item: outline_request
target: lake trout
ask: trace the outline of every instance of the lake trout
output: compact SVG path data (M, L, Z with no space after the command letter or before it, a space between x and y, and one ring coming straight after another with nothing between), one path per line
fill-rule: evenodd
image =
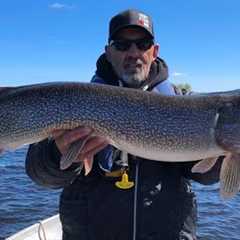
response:
M47 83L0 89L0 149L14 149L22 145L38 142L50 136L53 130L64 129L71 129L81 126L91 127L95 135L105 137L112 145L125 152L147 159L170 162L200 161L193 167L192 172L206 172L213 166L220 155L225 156L220 173L220 193L225 198L234 196L240 189L240 90L225 92L179 96L166 96L151 92L145 92L139 90L100 84L84 83L60 82L56 83ZM79 141L72 145L61 161L63 169L70 166L81 150L86 142Z

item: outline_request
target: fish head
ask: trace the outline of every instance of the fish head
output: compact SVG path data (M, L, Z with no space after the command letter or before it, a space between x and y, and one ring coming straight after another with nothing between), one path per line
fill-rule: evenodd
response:
M225 150L229 152L235 152L240 153L240 97L234 97L231 101L224 104L225 105L218 109L218 116L216 124L215 135L217 144Z

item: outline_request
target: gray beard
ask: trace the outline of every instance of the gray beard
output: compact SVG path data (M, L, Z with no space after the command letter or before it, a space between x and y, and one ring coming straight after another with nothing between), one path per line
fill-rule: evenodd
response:
M139 88L143 83L146 79L146 78L143 72L141 71L142 72L131 74L124 74L122 77L122 81L128 86L132 88Z

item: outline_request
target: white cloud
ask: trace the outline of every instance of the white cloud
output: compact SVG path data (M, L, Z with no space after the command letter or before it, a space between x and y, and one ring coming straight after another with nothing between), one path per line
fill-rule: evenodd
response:
M173 77L177 77L186 75L186 74L179 72L173 72L172 75Z
M56 2L56 3L51 4L50 3L49 8L54 9L60 10L63 9L71 9L74 7L71 5L69 5Z

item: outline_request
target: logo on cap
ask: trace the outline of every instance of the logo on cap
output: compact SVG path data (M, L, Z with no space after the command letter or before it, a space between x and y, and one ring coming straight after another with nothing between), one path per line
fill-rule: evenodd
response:
M139 16L138 21L139 25L141 25L147 28L149 28L149 20L148 16L145 15L141 13L139 13Z

